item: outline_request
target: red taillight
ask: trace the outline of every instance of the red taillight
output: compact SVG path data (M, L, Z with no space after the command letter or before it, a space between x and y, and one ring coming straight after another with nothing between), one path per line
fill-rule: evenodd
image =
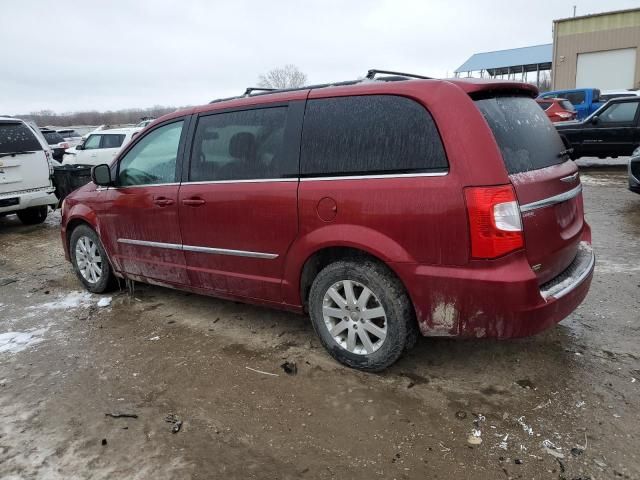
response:
M473 258L495 258L523 247L524 242L519 208L512 185L503 186L481 187L470 187L465 189L466 202L469 220L471 243L471 253Z

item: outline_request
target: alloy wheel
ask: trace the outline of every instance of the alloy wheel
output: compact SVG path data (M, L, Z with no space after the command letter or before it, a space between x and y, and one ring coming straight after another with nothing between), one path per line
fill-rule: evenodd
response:
M76 262L78 269L85 280L93 284L99 282L102 276L102 259L96 243L90 238L86 236L81 236L76 243L75 254Z
M324 322L330 334L339 346L351 353L359 355L368 355L379 349L385 341L387 334L387 318L385 310L377 296L366 286L358 282L350 280L342 280L333 284L324 294L322 311Z

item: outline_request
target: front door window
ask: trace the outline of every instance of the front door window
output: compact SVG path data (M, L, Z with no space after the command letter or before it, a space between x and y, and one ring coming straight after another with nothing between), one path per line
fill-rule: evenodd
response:
M176 164L179 144L184 122L180 121L157 128L148 134L135 145L124 157L120 163L118 177L118 186L129 186L174 183L176 179Z

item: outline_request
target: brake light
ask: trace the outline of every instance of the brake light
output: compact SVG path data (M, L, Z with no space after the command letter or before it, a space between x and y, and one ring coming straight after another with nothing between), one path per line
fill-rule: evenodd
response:
M482 187L470 187L465 189L466 204L468 213L471 241L471 253L473 258L495 258L524 247L524 240L519 207L512 185L506 185L502 186Z
M50 178L53 176L54 172L53 165L51 160L51 156L49 152L49 151L46 150L44 151L49 171L49 176Z

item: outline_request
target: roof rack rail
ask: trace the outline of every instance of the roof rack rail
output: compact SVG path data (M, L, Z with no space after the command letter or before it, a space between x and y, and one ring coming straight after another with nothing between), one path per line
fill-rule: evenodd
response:
M279 89L273 88L272 88L252 87L248 87L245 91L243 95L248 96L255 91L268 92L272 92L277 90Z
M424 79L433 79L430 77L419 75L393 71L374 69L369 69L365 78L373 80L377 74L395 75L395 76L411 78Z
M247 88L243 95L216 99L209 102L210 104L242 98L249 96L259 96L277 93L282 93L331 87L353 85L363 82L362 78L359 79L320 84L289 88L277 89L253 87ZM367 71L366 79L370 80L374 80L377 74L392 75L379 80L388 81L392 81L405 80L413 78L420 79L432 79L432 77L423 76L415 74L411 74L384 70L372 69ZM254 91L259 93L252 94Z

